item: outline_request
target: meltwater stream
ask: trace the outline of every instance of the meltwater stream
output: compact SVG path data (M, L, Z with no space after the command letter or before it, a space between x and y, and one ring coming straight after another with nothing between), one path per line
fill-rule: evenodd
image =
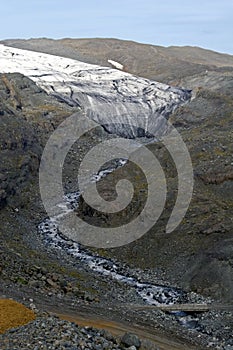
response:
M76 242L72 241L64 236L59 231L59 224L58 222L60 217L66 215L77 208L79 203L80 193L78 192L73 192L65 195L64 198L66 205L58 205L61 210L59 215L56 217L46 219L38 225L39 234L42 234L47 244L56 249L62 249L72 256L76 258L87 266L93 271L105 276L109 276L113 279L117 280L124 284L133 288L136 292L144 301L147 305L157 305L166 304L166 305L184 302L186 295L184 291L171 287L153 284L148 282L144 283L139 282L135 277L130 276L126 268L119 263L103 257L94 254ZM192 315L182 312L170 312L175 315L178 322L188 328L199 328L198 323L198 319ZM127 161L126 159L119 159L112 167L102 170L97 174L93 175L90 181L97 182L108 174L114 171L115 169L125 165Z

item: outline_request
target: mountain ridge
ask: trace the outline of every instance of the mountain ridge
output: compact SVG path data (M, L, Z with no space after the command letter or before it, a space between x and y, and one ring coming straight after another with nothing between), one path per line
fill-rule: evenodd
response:
M185 47L163 47L116 39L43 39L13 40L0 41L0 43L5 43L11 46L50 53L81 60L88 63L98 64L106 66L110 66L107 61L111 59L120 63L124 66L126 71L136 75L170 84L177 85L177 78L181 78L188 75L203 72L209 69L223 68L226 69L233 67L233 56L227 54L223 54L201 48ZM208 64L203 64L204 57ZM184 60L185 54L189 56Z

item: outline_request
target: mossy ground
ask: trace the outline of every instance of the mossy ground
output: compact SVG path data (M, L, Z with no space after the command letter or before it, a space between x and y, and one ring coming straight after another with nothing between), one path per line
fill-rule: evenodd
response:
M24 305L13 300L7 299L0 299L0 334L4 333L5 332L9 329L21 326L26 324L34 320L36 317L35 313L31 310L24 306Z

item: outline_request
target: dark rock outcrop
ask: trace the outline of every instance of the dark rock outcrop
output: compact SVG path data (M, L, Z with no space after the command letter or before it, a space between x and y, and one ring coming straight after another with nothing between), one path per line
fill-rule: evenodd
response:
M6 204L9 198L17 193L20 195L23 187L27 187L29 182L33 182L37 180L40 159L46 139L51 131L68 115L72 113L72 109L65 105L59 103L54 99L50 97L34 83L29 79L18 73L12 74L0 74L0 128L1 132L0 143L0 205L2 206Z

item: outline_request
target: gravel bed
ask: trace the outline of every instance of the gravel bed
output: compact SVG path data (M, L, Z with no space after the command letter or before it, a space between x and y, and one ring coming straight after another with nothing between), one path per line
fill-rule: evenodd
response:
M120 337L114 337L112 334L105 330L100 330L90 327L81 327L72 322L65 321L53 316L49 316L47 317L40 317L26 325L21 327L12 329L0 336L0 349L9 350L27 350L31 349L36 350L42 349L47 350L80 350L86 350L90 349L97 350L112 350L122 350L126 349L131 350L136 350L140 348L141 342L137 336L133 334L127 333Z

